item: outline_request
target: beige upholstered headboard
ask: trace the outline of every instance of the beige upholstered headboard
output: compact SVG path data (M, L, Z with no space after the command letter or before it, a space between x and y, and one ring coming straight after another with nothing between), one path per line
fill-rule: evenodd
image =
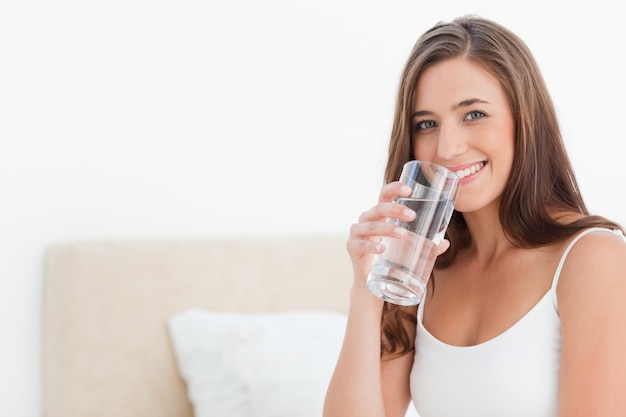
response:
M44 417L191 417L192 411L183 380L179 377L167 329L167 317L186 308L195 307L220 311L262 312L288 310L323 309L346 312L352 274L343 236L300 236L296 237L262 237L207 240L105 241L56 243L47 250L44 290L44 396L43 401Z

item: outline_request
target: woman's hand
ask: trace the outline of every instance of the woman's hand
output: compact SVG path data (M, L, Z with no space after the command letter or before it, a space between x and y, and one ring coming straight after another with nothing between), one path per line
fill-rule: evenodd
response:
M397 196L404 197L410 195L411 188L397 181L382 187L377 204L360 215L358 222L351 226L350 233L346 246L354 268L356 284L364 284L370 268L374 255L384 252L385 248L380 242L383 237L387 236L400 238L405 234L406 230L387 222L387 218L395 218L409 223L416 216L414 211L393 201Z
M403 238L408 230L387 222L387 218L393 218L405 222L411 222L415 217L415 212L407 207L393 201L397 197L405 197L411 194L411 188L401 182L397 181L383 186L380 193L378 203L360 216L358 222L352 225L350 229L350 235L346 245L355 273L355 284L365 285L365 281L370 269L374 255L383 253L386 248L381 242L383 237ZM449 247L449 241L444 239L438 248L437 255L444 253Z

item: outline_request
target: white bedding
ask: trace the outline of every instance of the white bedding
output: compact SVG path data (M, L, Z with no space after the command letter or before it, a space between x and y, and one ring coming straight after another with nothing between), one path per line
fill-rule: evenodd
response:
M339 353L346 324L346 316L341 313L318 311L297 311L274 313L229 313L190 309L175 315L169 320L169 328L180 372L187 384L189 396L194 408L195 417L227 416L232 417L321 417L325 393Z

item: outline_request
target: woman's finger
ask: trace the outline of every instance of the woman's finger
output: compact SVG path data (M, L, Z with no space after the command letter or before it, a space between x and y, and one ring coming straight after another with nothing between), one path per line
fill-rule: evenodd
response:
M446 239L443 239L441 243L438 245L437 250L437 256L438 256L444 253L449 249L450 245L450 241Z

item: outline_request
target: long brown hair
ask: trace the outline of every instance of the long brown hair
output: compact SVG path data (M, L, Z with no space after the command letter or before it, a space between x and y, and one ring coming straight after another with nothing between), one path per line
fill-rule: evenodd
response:
M499 216L507 238L518 247L532 248L560 241L585 228L599 226L622 230L619 225L602 217L589 215L581 194L568 156L564 146L554 106L539 69L529 49L518 36L495 22L475 16L462 16L450 22L440 22L424 33L417 41L402 73L396 101L396 107L385 174L385 182L398 180L403 164L414 158L411 136L411 116L413 100L419 78L425 69L445 60L460 57L478 64L498 79L507 96L515 121L514 158L511 173L502 197ZM407 319L413 326L416 318L397 305L386 304L382 315L382 354L386 356L406 353L412 349L413 340L409 340L405 327ZM459 249L469 245L470 236L462 213L454 212L446 236L451 244L449 249L437 259L436 268L444 268L452 263ZM575 221L567 223L555 217L553 213L576 213L584 215Z

